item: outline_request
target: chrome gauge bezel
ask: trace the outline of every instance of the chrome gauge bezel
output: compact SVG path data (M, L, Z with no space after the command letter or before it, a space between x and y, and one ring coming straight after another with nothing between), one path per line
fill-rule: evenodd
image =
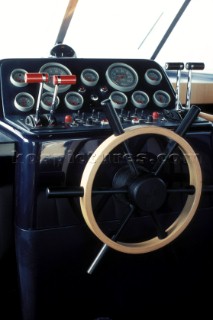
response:
M130 92L128 91L134 90L138 82L138 75L134 68L133 69L130 65L123 63L112 63L108 68L105 75L108 83L111 87L117 90L124 92ZM123 75L123 81L121 75L118 74L124 71L125 71L125 78ZM116 82L114 78L116 74L118 78ZM124 80L129 81L129 84L125 84Z
M84 101L84 100L83 96L79 93L75 91L72 91L68 92L65 96L64 101L67 108L75 111L81 109L83 105ZM70 96L73 96L77 98L78 100L78 105L75 105L69 102L69 100L68 100Z
M151 68L146 71L144 76L147 83L149 83L151 85L155 86L159 84L160 84L160 81L161 83L163 77L162 76L161 72L158 70L154 68ZM154 79L152 76L150 75L154 75Z
M150 99L149 98L148 94L146 92L139 90L138 91L134 91L131 96L131 101L136 108L140 108L141 109L145 108L148 104ZM142 98L140 102L136 97L136 96L141 96Z
M45 92L42 94L40 104L43 109L47 111L50 111L52 107L52 103L51 105L47 105L45 102L45 98L48 96L52 96L51 97L53 101L54 93L50 92L46 91L48 92ZM59 97L57 96L56 95L55 104L54 108L57 109L59 105L60 101Z
M51 79L53 75L72 75L71 71L64 65L60 63L54 62L50 62L45 64L40 68L39 72L42 73L47 73L49 76L49 82L43 84L44 89L45 89L50 92L54 92L54 90L55 86L51 83L52 79ZM68 85L59 85L58 88L58 93L65 92L70 89L71 85L70 84ZM59 69L59 73L58 71Z
M99 79L99 75L96 70L89 68L84 69L81 73L80 78L83 84L89 87L93 87L94 86L98 83ZM88 75L91 75L91 78L88 77Z
M113 91L110 95L111 105L112 103L113 108L118 109L123 109L126 105L128 101L128 99L126 95L122 92L118 91ZM115 97L118 97L120 99L118 104L118 100L116 101Z
M27 92L21 92L17 94L14 99L14 104L15 108L22 112L27 112L31 110L32 110L33 107L35 103L35 100L33 96ZM26 105L20 103L19 99L21 98L19 97L23 97L29 101L31 103L27 106L24 106Z
M154 93L153 98L153 100L156 105L161 108L166 108L169 104L171 100L171 97L170 96L166 91L162 90L158 90ZM158 98L161 96L163 96L165 99L163 101Z
M26 70L21 68L16 68L18 69L15 69L11 72L10 77L10 81L14 86L19 87L24 87L28 85L28 83L26 83L24 79L27 72ZM15 76L17 74L19 74L19 80L17 80Z

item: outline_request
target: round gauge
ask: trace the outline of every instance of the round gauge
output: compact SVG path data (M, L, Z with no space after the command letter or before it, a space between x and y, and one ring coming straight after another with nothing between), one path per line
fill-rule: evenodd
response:
M115 63L111 65L110 65L106 72L106 78L109 85L115 89L120 91L127 92L133 90L136 86L138 82L138 76L136 72L133 68L126 64L122 63Z
M10 80L12 84L18 87L23 87L27 86L27 83L25 81L25 75L27 72L26 70L22 69L15 69L11 72L10 76Z
M55 75L70 75L72 74L70 70L65 66L59 63L53 62L49 62L51 63L47 63L40 68L39 72L43 73L47 73L49 76L49 81L48 83L44 83L44 89L49 90L47 91L53 92L55 87L53 83L52 82L52 77ZM58 88L58 92L64 92L68 90L71 86L70 84L68 85L59 85Z
M148 83L152 85L157 85L161 82L162 78L162 74L156 69L152 68L153 69L148 69L145 74L145 79L147 82Z
M84 69L82 72L80 78L81 76L81 81L87 86L95 86L97 83L99 79L99 76L97 72L93 69Z
M110 96L109 98L111 99L112 106L116 109L123 109L126 105L128 100L126 95L123 93L119 91L113 91Z
M166 92L162 90L159 90L154 93L153 98L154 101L157 106L163 108L167 107L171 100L171 99L170 95Z
M66 107L72 110L79 110L83 105L84 100L82 95L80 93L76 92L68 92L65 97L64 99Z
M53 97L53 93L49 92L46 92L42 94L40 103L42 108L48 111L50 111L52 106ZM55 108L54 106L55 110L58 106L60 101L58 96L57 95L55 102Z
M134 91L131 97L131 100L134 106L138 108L145 108L149 102L149 96L143 91Z
M23 112L25 112L30 111L33 107L35 102L34 97L30 94L26 92L21 92L16 95L14 100L14 104L17 109Z

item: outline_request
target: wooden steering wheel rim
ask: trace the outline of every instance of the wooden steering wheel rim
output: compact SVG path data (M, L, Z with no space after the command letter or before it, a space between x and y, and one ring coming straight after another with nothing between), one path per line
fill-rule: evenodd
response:
M127 128L123 134L117 136L112 135L102 142L89 159L86 165L82 176L81 185L84 190L84 195L80 199L80 205L85 222L90 229L96 236L100 240L108 246L115 250L125 253L132 254L138 254L150 252L158 249L168 244L180 235L190 223L198 207L202 190L202 175L200 165L197 156L192 148L186 140L171 130L165 128L154 126L138 126ZM92 202L92 191L94 179L101 164L111 151L121 143L131 138L145 134L154 134L163 136L173 140L177 143L185 158L189 169L189 181L190 185L194 186L195 190L194 194L187 196L186 202L181 212L178 217L167 229L167 237L161 240L157 237L141 242L134 243L116 242L114 241L104 234L97 223L93 213Z

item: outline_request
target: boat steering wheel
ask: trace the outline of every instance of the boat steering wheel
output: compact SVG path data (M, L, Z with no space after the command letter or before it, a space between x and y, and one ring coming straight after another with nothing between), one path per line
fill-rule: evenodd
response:
M191 124L193 118L198 114L199 110L195 110L194 115L188 115L181 126L180 130L176 130L178 133L166 128L160 127L154 125L130 127L123 130L115 117L115 112L111 109L110 102L106 105L112 114L108 116L110 118L114 133L100 144L88 161L83 172L81 183L84 193L80 200L80 204L83 216L86 223L89 228L99 240L112 249L129 254L140 254L150 252L166 246L180 235L187 227L191 221L198 207L202 190L202 175L200 165L196 153L190 145L178 132L184 133ZM163 161L150 171L146 172L140 169L132 158L127 164L127 169L119 171L113 179L112 189L107 192L114 194L124 192L126 201L129 206L129 213L125 216L121 225L116 234L110 236L103 231L96 219L93 208L94 181L104 160L117 147L122 146L128 151L130 141L135 138L146 137L146 135L153 135L167 140L166 156ZM136 208L140 211L145 211L150 213L158 226L156 234L145 240L133 242L119 241L119 235L123 228L128 222ZM188 172L188 187L175 191L170 190L165 179L159 174L162 168L166 163L174 148L178 149L184 157ZM169 226L168 224L165 229L160 226L156 213L163 205L167 198L168 192L180 192L185 193L185 201L182 210ZM123 181L122 185L119 181Z

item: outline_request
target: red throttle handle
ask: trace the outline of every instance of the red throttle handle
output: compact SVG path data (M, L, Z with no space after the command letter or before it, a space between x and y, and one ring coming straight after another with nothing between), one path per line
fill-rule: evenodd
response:
M49 80L49 75L46 73L26 73L25 76L25 83L41 83L48 82Z
M53 75L52 80L54 85L69 85L69 84L71 85L76 84L77 78L76 80L76 75Z

